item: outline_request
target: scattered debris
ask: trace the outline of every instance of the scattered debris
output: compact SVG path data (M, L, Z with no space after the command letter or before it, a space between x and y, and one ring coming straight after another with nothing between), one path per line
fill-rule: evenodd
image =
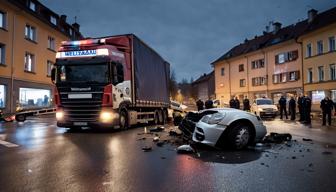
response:
M159 141L155 144L159 147L162 147L163 146L165 142L163 141Z
M189 145L182 145L177 148L177 153L184 154L189 153L193 153L196 151Z
M158 137L154 137L153 140L154 142L158 142L160 138Z
M164 127L161 126L161 127L150 128L149 131L152 132L160 132L164 130Z
M260 163L261 165L265 165L265 163Z
M152 150L152 147L148 146L144 146L143 148L142 146L142 149L144 152L148 152Z
M146 138L144 137L140 138L136 139L138 140L146 140Z
M262 147L264 145L261 143L256 143L256 145L254 146L258 147Z
M161 159L166 159L166 157L161 157Z
M292 159L296 159L296 156L292 156Z
M312 139L304 138L301 139L304 141L314 141Z
M30 169L27 170L29 171L27 172L32 173L32 170Z
M285 141L291 141L292 137L292 135L288 133L281 133L283 134L271 132L269 136L268 134L264 139L263 142L266 143L281 143Z
M327 155L331 155L333 153L329 151L325 151L323 152L322 153L322 154Z
M307 166L309 167L313 167L313 163L311 163Z
M169 133L170 136L178 136L182 135L182 132L178 132L174 130L170 130Z

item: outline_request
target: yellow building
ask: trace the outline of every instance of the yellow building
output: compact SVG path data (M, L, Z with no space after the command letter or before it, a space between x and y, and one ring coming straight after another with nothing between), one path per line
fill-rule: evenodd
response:
M26 108L36 108L49 106L51 102L53 88L50 79L50 73L52 65L55 60L55 54L62 41L73 39L83 38L79 32L79 25L76 23L70 26L66 21L66 15L59 16L36 0L1 0L0 9L0 108L6 112L14 112L17 107Z
M298 41L302 43L303 51L304 90L312 99L313 109L317 110L319 109L320 101L326 96L330 97L336 103L336 50L335 46L336 32L336 8L334 8L318 15L316 10L311 10L310 14L309 27L306 31L306 33L298 38Z
M306 58L304 54L306 51L307 43L314 42L316 43L321 40L334 42L331 37L335 37L335 32L336 16L330 15L336 13L336 9L334 8L322 13L314 15L314 10L308 11L308 19L282 28L280 22L273 23L273 31L264 31L263 35L247 40L231 49L212 64L215 70L215 88L216 98L220 100L223 105L227 104L232 96L237 96L242 100L244 96L248 96L249 100L261 97L267 97L272 99L277 104L281 95L287 96L288 100L290 96L296 96L310 90L310 93L320 93L316 87L326 89L331 94L336 94L333 90L336 89L335 82L315 82L307 84L307 78L306 73L309 68L314 68L313 70L318 70L317 64L324 63L325 67L330 69L335 65L329 65L335 63L335 54L332 50L328 55L326 49L322 56L315 57L325 60L316 62L313 58ZM316 17L316 27L312 28L311 17ZM330 22L317 22L325 18L327 14ZM328 72L330 75L336 73ZM323 34L322 31L328 31ZM310 88L307 86L316 86ZM322 27L321 23L326 27ZM308 64L309 60L312 64Z

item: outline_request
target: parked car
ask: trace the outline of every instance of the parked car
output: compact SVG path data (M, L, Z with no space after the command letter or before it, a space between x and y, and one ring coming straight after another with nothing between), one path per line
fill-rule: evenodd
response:
M195 142L202 143L210 146L217 147L229 147L235 149L240 149L244 148L249 145L259 141L263 139L266 134L266 128L259 117L251 113L240 110L228 108L215 108L201 111L198 113L193 113L189 112L179 125L179 128L183 133L185 139L191 139Z
M278 112L278 109L276 105L274 105L272 100L267 98L259 98L255 100L254 101L251 107L251 112L261 117L270 117L275 118Z

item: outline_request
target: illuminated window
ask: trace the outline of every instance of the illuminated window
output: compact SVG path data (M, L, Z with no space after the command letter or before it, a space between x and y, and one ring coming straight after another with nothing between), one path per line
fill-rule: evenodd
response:
M6 28L6 13L0 11L0 28Z
M317 104L318 104L322 101L321 100L325 98L325 92L323 91L312 91L312 103Z
M289 72L289 79L290 81L294 81L299 79L299 71L291 71L293 72Z
M56 17L52 16L50 16L50 22L55 25L57 25L57 21Z
M27 72L34 72L35 58L35 56L33 54L26 52L25 57L25 61L24 70Z
M43 89L27 88L20 88L19 91L20 96L19 97L19 101L20 107L24 109L31 108L46 107L50 106L50 90Z
M0 64L5 64L5 45L0 43Z
M52 37L48 36L48 48L52 50L55 50L55 39Z
M47 76L50 77L51 75L51 70L53 66L54 63L53 62L48 60L47 63Z
M28 25L26 25L25 30L25 38L30 39L28 40L36 41L36 28L32 26Z
M36 11L36 6L35 2L29 1L29 7L32 11Z
M0 85L0 108L5 108L6 103L6 99L5 86L4 85Z

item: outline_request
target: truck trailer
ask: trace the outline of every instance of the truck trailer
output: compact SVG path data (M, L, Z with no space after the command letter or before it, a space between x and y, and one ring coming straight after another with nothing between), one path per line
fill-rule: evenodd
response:
M145 123L164 124L167 120L167 110L170 104L169 95L169 87L170 65L155 51L133 34L121 35L87 39L76 41L64 41L56 54L56 62L52 71L51 80L55 84L54 95L54 99L56 107L56 112L57 126L75 129L81 127L93 127L116 128L124 129L139 123Z

